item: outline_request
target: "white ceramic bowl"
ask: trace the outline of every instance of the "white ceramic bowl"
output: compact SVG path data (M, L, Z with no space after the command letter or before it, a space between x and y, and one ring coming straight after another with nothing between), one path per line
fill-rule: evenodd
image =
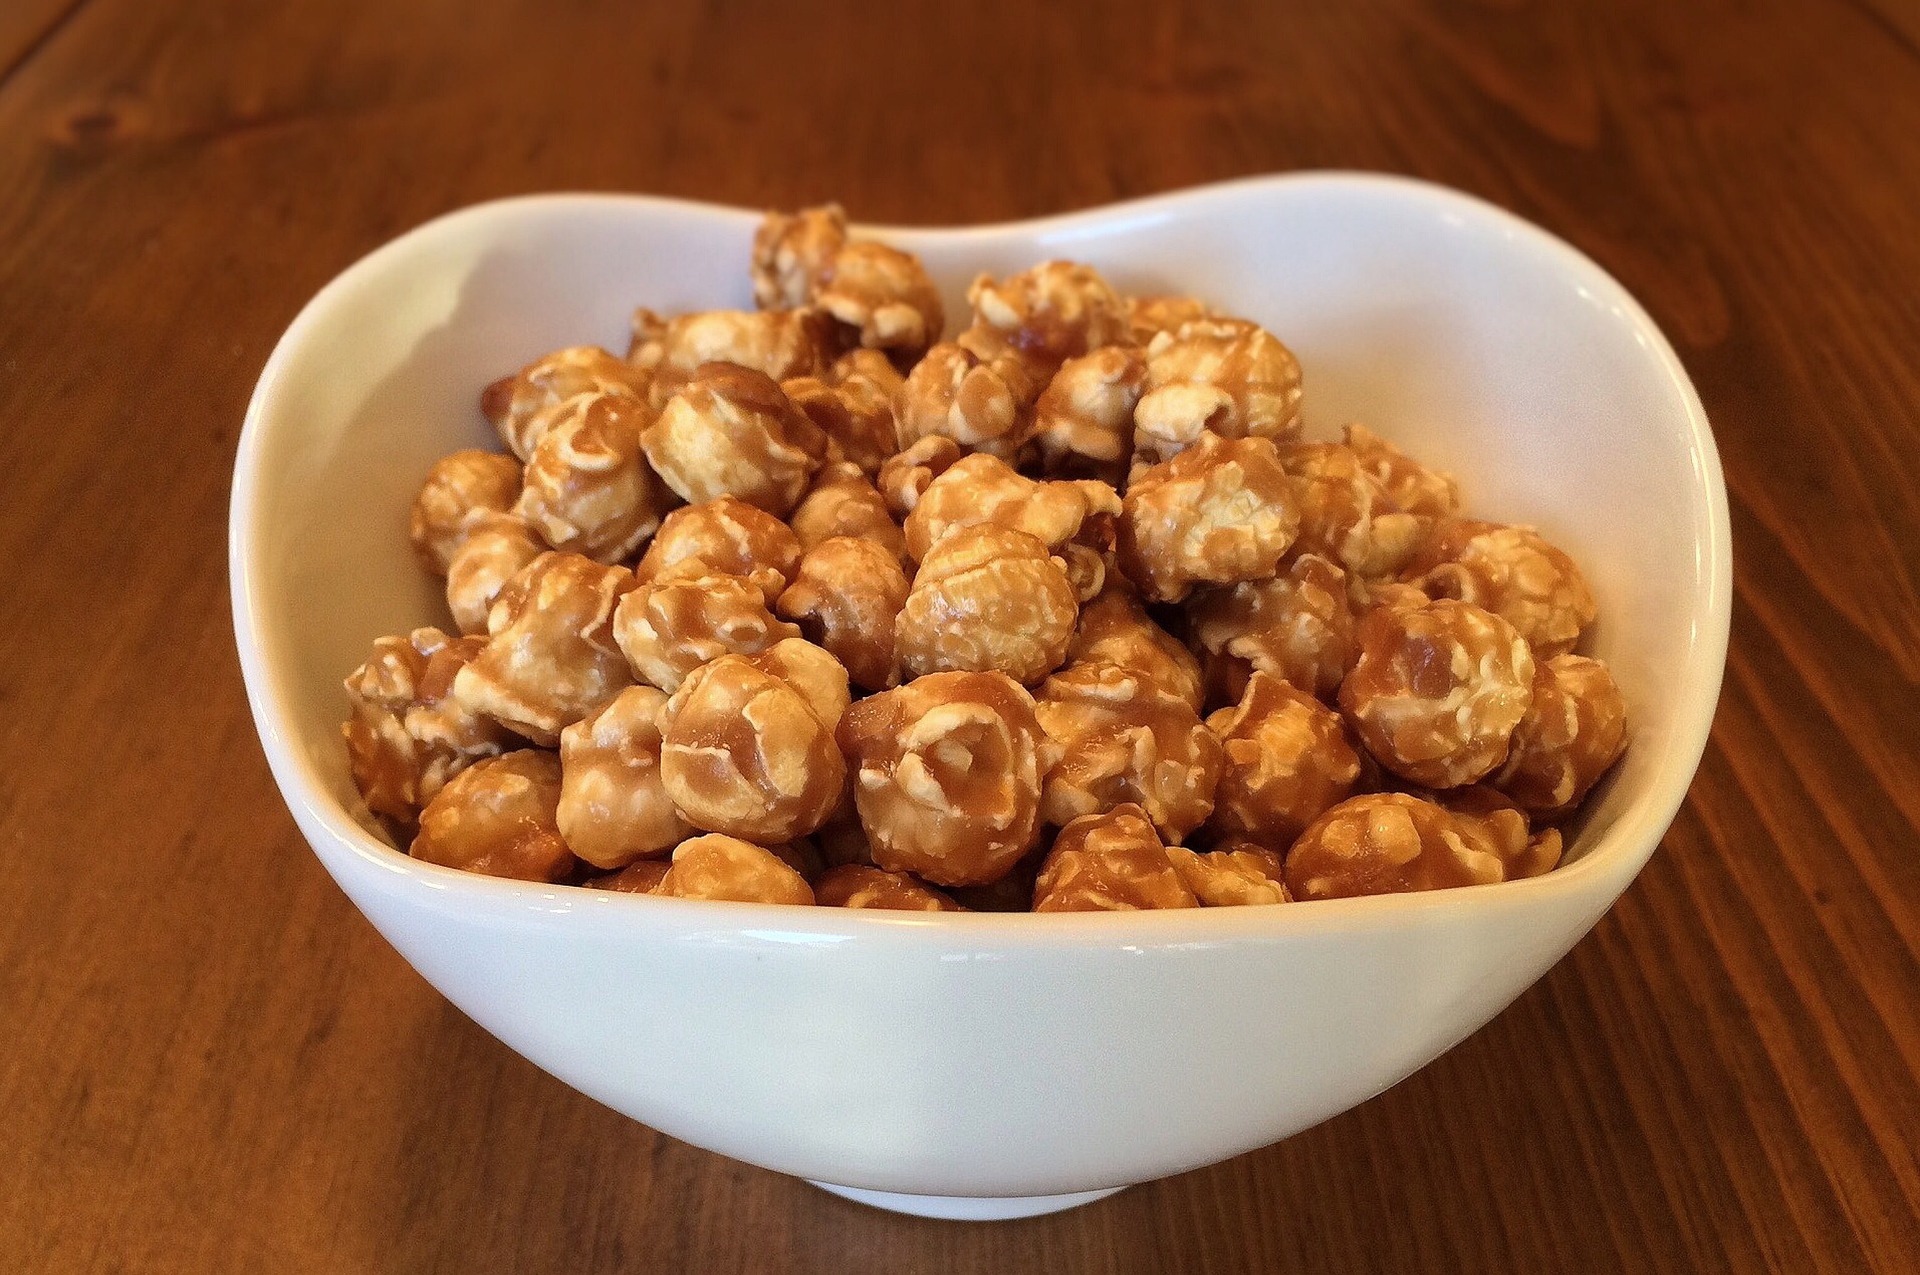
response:
M475 407L480 386L550 349L589 341L620 350L636 303L663 311L751 305L745 263L754 214L647 197L561 195L506 200L447 215L372 253L323 289L290 326L260 377L239 448L231 507L231 578L239 652L264 751L295 818L330 874L408 961L468 1015L540 1067L613 1108L685 1141L907 1211L980 1218L1043 1211L1260 1147L1347 1109L1405 1077L1484 1024L1572 947L1635 877L1673 818L1701 756L1723 671L1731 565L1724 487L1708 425L1682 367L1650 319L1613 279L1558 239L1473 198L1404 179L1310 174L1243 181L1034 222L957 230L879 230L925 259L958 316L970 276L1063 256L1093 263L1124 289L1192 292L1271 327L1303 362L1310 434L1356 418L1461 477L1471 511L1538 526L1586 567L1602 607L1590 648L1611 663L1630 703L1633 745L1577 829L1566 865L1548 876L1490 887L1287 906L1126 914L933 916L684 901L500 881L413 862L357 825L340 733L343 679L376 636L449 621L405 542L405 511L427 465L449 449L493 442Z

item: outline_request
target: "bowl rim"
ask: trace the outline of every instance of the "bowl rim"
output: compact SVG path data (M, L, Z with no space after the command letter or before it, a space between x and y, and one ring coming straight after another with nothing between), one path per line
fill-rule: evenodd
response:
M1311 906L1194 908L1141 913L920 913L679 899L493 878L417 861L371 834L331 795L296 737L285 668L270 659L272 620L262 612L256 590L256 528L263 520L261 462L279 397L317 328L342 299L378 278L389 265L475 223L524 213L617 208L647 209L752 223L760 213L726 205L655 195L602 192L558 192L512 196L473 204L436 217L378 246L332 278L304 305L276 343L250 396L236 453L229 509L228 547L231 607L242 674L254 722L276 784L317 856L334 875L356 864L394 887L428 892L444 905L454 893L483 911L616 918L650 924L674 918L697 927L790 940L839 940L863 934L1001 946L1111 945L1120 934L1140 945L1212 944L1338 930L1387 928L1468 908L1480 912L1602 900L1595 919L1637 875L1678 813L1705 750L1723 679L1731 614L1731 529L1722 468L1710 427L1694 386L1668 340L1637 300L1596 262L1554 234L1480 197L1419 179L1373 172L1310 170L1245 177L1023 220L958 227L859 226L860 231L907 240L966 240L1069 231L1142 215L1174 215L1202 204L1270 193L1352 195L1410 202L1465 219L1546 255L1628 320L1684 405L1694 466L1690 481L1705 511L1704 594L1682 671L1682 684L1698 688L1682 705L1651 784L1579 858L1544 875L1472 888L1312 901ZM326 853L315 830L346 855Z

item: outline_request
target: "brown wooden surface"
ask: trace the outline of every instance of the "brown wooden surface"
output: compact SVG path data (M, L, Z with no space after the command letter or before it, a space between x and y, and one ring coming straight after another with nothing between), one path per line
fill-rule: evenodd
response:
M1920 1270L1920 272L1920 20L1906 0L1481 4L1404 0L1307 6L1117 3L1070 11L998 0L915 6L347 3L290 8L241 0L12 0L0 5L0 540L0 855L0 1268L37 1271L928 1270ZM229 630L224 534L229 469L246 395L277 334L318 285L380 241L443 210L498 195L555 188L641 189L758 206L839 197L866 220L951 223L1042 213L1241 174L1322 165L1406 171L1482 194L1570 238L1636 291L1679 347L1716 425L1733 500L1738 585L1732 658L1712 747L1664 850L1588 940L1493 1024L1401 1087L1285 1144L1053 1218L971 1228L885 1215L665 1139L576 1095L476 1029L409 970L329 883L278 801L248 721Z

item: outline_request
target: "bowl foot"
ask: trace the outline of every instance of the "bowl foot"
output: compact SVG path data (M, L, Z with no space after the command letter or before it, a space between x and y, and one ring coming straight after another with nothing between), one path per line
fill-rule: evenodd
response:
M982 1221L1008 1220L1044 1215L1077 1207L1112 1195L1126 1188L1118 1187L1066 1194L1020 1197L952 1197L895 1193L842 1186L809 1179L815 1187L856 1202L895 1212L944 1220Z

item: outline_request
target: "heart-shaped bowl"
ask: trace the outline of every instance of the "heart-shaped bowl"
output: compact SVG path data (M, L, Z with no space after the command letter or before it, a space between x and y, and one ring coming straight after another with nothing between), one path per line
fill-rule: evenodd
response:
M1573 828L1565 865L1543 877L1468 889L1275 906L1109 914L933 915L691 901L495 880L413 861L362 826L342 744L343 679L379 636L450 621L404 534L415 486L441 453L495 442L475 406L480 386L553 348L591 342L622 349L635 304L665 312L751 305L746 262L755 213L639 196L555 195L500 200L444 216L372 252L322 289L290 325L259 378L238 450L231 505L230 571L238 647L255 721L273 773L306 839L343 890L425 979L506 1044L573 1087L673 1137L891 1207L943 1216L990 1217L1045 1211L1262 1146L1352 1107L1418 1069L1488 1021L1572 947L1634 879L1674 817L1703 752L1724 666L1730 603L1729 525L1718 456L1694 389L1658 328L1619 284L1566 243L1482 201L1416 181L1349 174L1300 174L1239 181L1048 219L988 227L873 231L922 257L957 315L967 279L1061 257L1091 262L1123 290L1191 293L1269 327L1300 356L1310 436L1358 418L1458 478L1476 516L1535 525L1585 566L1601 608L1587 648L1610 662L1630 706L1631 748Z

